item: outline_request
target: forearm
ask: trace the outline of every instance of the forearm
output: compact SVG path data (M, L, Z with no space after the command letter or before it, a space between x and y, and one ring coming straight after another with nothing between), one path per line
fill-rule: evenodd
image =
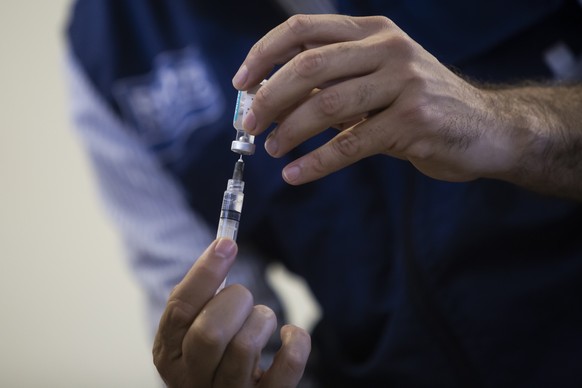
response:
M489 88L485 91L489 98L491 109L503 131L507 132L515 145L516 158L511 158L514 162L510 168L492 176L542 193L582 200L582 84L564 86L530 85L513 88Z

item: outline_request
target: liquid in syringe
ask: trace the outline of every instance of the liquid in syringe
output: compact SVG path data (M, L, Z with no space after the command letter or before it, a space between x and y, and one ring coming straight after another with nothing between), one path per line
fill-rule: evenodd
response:
M240 221L244 197L244 184L243 177L244 163L241 156L235 164L232 179L228 179L227 187L224 193L223 198L217 233L217 238L226 237L236 240Z

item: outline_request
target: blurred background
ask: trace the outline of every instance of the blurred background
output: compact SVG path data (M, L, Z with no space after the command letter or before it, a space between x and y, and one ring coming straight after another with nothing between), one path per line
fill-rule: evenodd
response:
M140 291L123 259L123 254L115 233L101 206L87 161L73 132L67 111L67 95L63 71L64 44L63 33L70 0L1 0L0 5L0 213L0 387L142 387L160 387L160 382L151 361L150 340L146 330L145 311ZM289 278L282 268L273 267L269 276L289 305L291 321L309 329L318 313L299 280Z
M99 202L88 165L71 128L67 111L67 96L63 73L64 62L63 31L70 1L66 0L1 0L0 5L0 78L0 308L0 387L160 387L152 364L141 296L123 260L120 246Z

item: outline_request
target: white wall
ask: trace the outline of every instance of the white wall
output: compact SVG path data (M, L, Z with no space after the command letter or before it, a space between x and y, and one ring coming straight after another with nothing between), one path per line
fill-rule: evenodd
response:
M123 261L119 244L99 204L87 164L68 122L65 93L61 76L62 33L68 0L0 0L0 387L160 387L152 364L141 296Z
M151 363L149 339L146 330L144 305L140 293L126 266L115 234L99 203L88 166L68 121L64 83L61 72L62 34L69 0L0 0L0 387L31 387L58 388L79 387L159 387L159 381ZM309 296L290 282L280 266L271 270L271 279L291 304L291 320L308 328L318 314L316 307L308 302Z

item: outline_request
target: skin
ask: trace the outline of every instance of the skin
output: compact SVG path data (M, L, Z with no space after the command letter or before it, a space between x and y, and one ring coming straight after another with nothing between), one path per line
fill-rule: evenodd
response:
M427 176L448 181L468 181L483 177L504 180L541 192L582 200L582 87L578 85L525 85L513 86L477 85L452 72L385 17L351 17L336 15L296 15L274 29L254 45L232 81L238 90L247 90L266 78L275 65L282 65L258 92L244 124L249 134L260 135L273 121L279 124L266 140L267 153L280 157L307 139L331 127L338 128L338 134L328 143L290 163L283 170L283 177L288 183L296 185L316 180L368 156L382 154L407 160ZM292 387L297 385L303 373L310 350L310 337L303 329L285 325L281 330L282 346L269 369L262 371L257 367L261 351L276 327L275 314L266 306L254 305L251 293L238 284L216 293L236 256L236 245L232 240L222 239L212 243L173 292L161 319L153 350L154 362L168 387Z
M272 310L262 305L254 305L251 293L241 285L232 285L216 293L238 253L236 243L229 239L220 239L213 242L196 262L186 276L173 290L161 319L153 349L154 364L168 387L296 387L303 373L310 351L310 336L305 330L289 325L283 326L280 332L282 344L270 367L265 372L258 368L261 351L277 327L276 317Z
M233 85L240 90L247 90L268 76L276 64L281 66L258 92L243 125L250 134L259 135L274 121L278 126L267 136L266 149L272 157L281 157L299 144L330 127L338 128L339 132L331 141L287 165L281 174L289 184L297 185L318 179L368 156L382 154L410 161L418 170L433 178L449 181L468 181L483 177L503 180L553 195L582 199L582 87L578 85L529 85L509 86L477 85L452 72L385 17L352 17L337 15L295 15L271 31L253 46L233 80Z

